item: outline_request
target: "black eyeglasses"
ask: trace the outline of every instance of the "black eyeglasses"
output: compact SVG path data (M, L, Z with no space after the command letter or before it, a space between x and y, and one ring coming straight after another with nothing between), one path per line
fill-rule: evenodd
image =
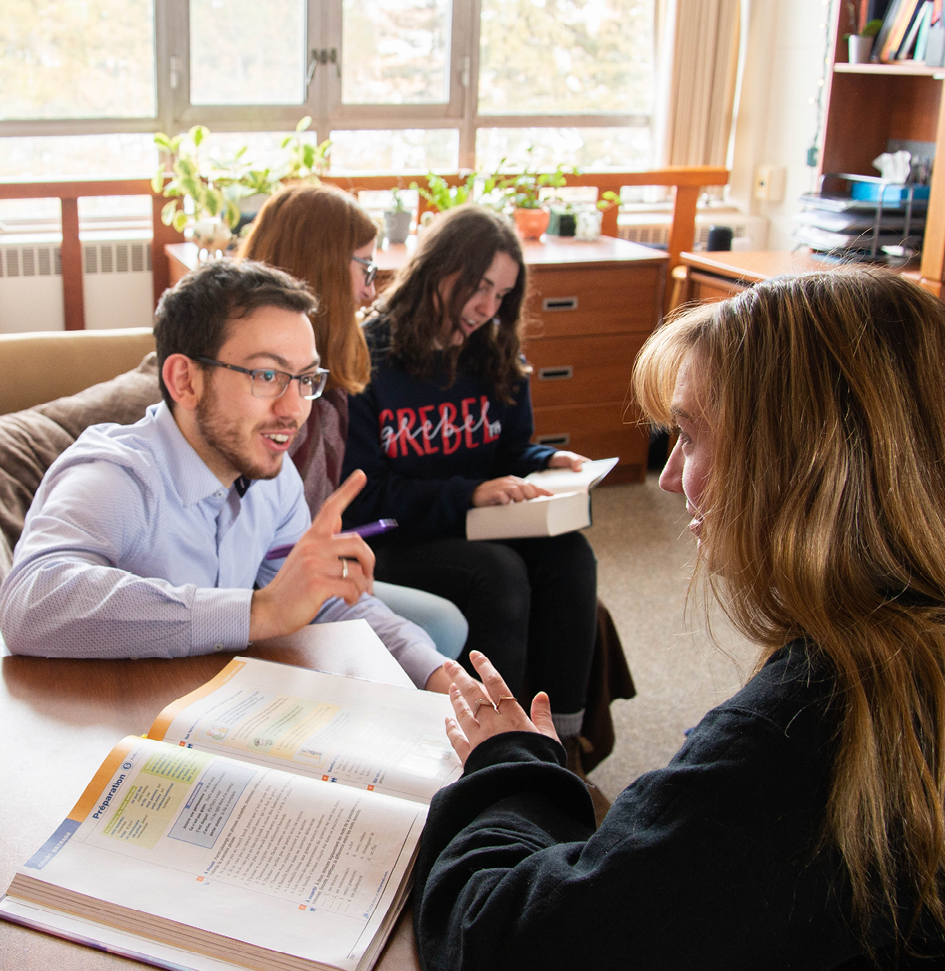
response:
M293 380L298 381L300 397L307 400L317 399L323 393L329 372L327 369L319 368L301 375L293 375L283 371L269 368L257 369L249 369L223 362L204 358L193 358L199 363L228 369L251 376L251 389L253 396L260 398L278 398L283 395Z
M366 259L353 255L351 259L364 267L364 277L365 285L370 286L375 280L378 270L378 266L374 261Z

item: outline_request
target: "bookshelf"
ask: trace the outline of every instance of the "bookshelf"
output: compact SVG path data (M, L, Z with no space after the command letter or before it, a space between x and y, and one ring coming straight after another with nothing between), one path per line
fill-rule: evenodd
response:
M890 139L935 143L941 165L933 168L927 223L920 274L922 285L940 297L945 296L945 122L945 101L942 97L942 83L945 78L945 68L931 68L913 62L854 64L847 63L847 45L843 36L853 28L847 20L847 4L835 4L831 28L832 42L825 75L825 94L818 175L832 172L877 175L871 161L885 151Z

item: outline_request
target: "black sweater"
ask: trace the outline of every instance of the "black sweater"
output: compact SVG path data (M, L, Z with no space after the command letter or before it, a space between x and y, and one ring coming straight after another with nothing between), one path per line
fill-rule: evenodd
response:
M465 516L474 490L481 482L509 474L522 476L546 466L554 448L529 443L534 425L527 379L514 388L514 404L502 403L491 384L461 371L450 388L445 387L445 373L425 382L405 373L390 353L390 328L385 318L375 318L364 327L372 358L372 378L365 391L349 400L349 426L343 476L360 467L367 475L368 483L344 514L347 528L385 517L398 520L397 541L410 535L428 537L465 536Z
M780 650L740 693L705 716L667 767L641 776L619 796L596 834L591 803L582 783L565 769L562 747L542 735L509 732L475 748L462 779L435 796L423 838L417 872L415 926L422 967L428 971L585 968L642 971L765 971L867 967L850 920L850 892L835 852L817 849L824 817L835 726L829 703L831 682L815 673L802 644ZM933 961L914 965L928 969L943 966Z

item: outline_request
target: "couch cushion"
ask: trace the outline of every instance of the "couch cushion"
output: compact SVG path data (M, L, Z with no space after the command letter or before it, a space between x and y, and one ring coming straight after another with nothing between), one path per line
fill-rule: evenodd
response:
M44 474L58 455L74 442L84 429L90 425L103 422L132 423L140 419L148 406L160 400L155 352L150 352L136 369L72 395L29 409L0 416L0 531L11 549L19 538L29 506Z

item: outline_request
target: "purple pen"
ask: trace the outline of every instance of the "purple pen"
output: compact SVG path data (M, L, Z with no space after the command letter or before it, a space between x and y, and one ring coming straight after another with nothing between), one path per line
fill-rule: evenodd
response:
M344 532L357 534L364 538L385 532L397 527L397 521L393 519L382 519ZM273 548L265 554L264 560L268 561L285 558L294 546L294 543Z

